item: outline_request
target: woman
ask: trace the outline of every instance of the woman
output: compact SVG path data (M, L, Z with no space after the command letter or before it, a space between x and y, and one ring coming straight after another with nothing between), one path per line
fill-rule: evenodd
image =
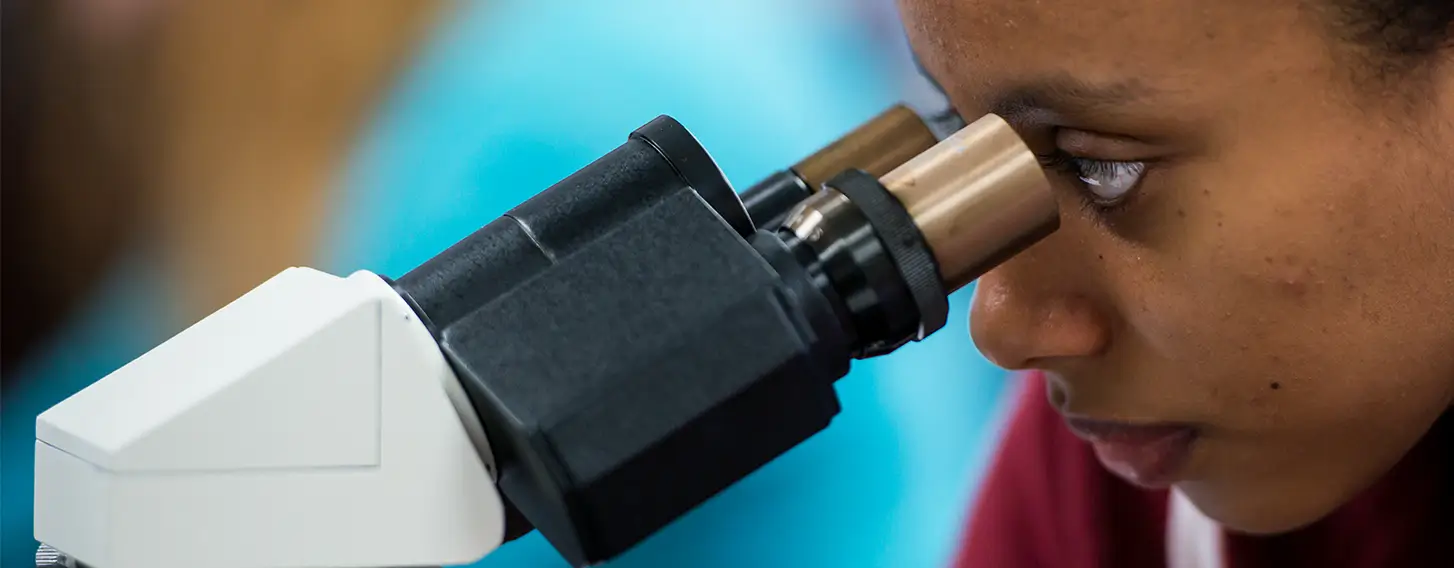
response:
M1061 231L981 279L971 317L972 336L987 356L1002 367L1028 371L1031 380L972 516L960 565L1005 567L1272 566L1449 566L1451 492L1449 409L1454 398L1454 38L1454 3L1447 0L1195 0L1074 2L1069 0L906 0L902 4L909 34L926 68L940 81L966 117L995 112L1012 121L1048 166L1063 203Z

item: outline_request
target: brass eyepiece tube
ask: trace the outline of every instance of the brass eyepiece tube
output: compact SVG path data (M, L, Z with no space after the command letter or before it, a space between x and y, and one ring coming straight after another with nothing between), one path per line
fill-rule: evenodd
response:
M845 170L858 169L877 177L885 174L933 146L939 140L923 117L904 104L896 104L787 169L774 173L742 193L741 198L751 218L759 228L777 228L792 208L818 191L825 182Z
M875 176L882 176L933 146L938 141L924 120L907 106L900 104L892 107L796 164L792 168L813 191L846 169L859 169Z
M946 325L948 310L947 296L1059 228L1059 210L1048 180L1034 154L1005 120L990 114L970 124L879 177L860 169L846 170L824 183L823 189L802 201L786 218L780 234L810 262L808 268L828 284L859 347L856 357L869 357L891 352L906 342L921 339Z
M939 267L946 292L955 291L1059 228L1058 206L1039 161L1009 124L999 116L988 114L881 177L879 182L901 202L922 234Z

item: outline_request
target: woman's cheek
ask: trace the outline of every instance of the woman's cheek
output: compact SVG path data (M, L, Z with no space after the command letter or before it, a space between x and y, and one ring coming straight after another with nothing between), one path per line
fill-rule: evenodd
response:
M1279 330L1305 323L1297 314L1321 293L1322 281L1316 266L1298 259L1311 257L1300 251L1274 253L1270 248L1255 245L1256 239L1237 241L1204 233L1204 237L1188 241L1186 248L1141 255L1142 266L1133 270L1139 275L1128 278L1120 295L1127 329L1155 355L1190 373L1212 373L1277 372L1275 352L1297 346L1282 345L1284 336Z

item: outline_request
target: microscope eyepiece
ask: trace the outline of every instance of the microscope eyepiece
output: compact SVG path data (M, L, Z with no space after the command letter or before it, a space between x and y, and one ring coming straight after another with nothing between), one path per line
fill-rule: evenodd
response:
M875 177L883 175L933 146L937 141L928 121L906 105L900 104L888 109L789 168L772 175L742 193L742 200L758 227L775 228L781 225L787 213L797 204L818 191L824 183L840 173L852 169L862 170Z
M791 169L798 173L809 187L817 188L845 170L860 169L875 177L884 175L932 146L938 141L929 126L921 116L905 105L895 105L794 165Z
M1058 206L1038 160L1008 123L996 115L986 115L880 178L880 182L906 209L937 259L947 293L956 291L997 265L1053 232L1059 225Z
M817 255L803 255L836 300L854 340L853 352L857 358L887 354L908 341L921 339L943 327L947 318L947 295L1051 232L1058 226L1058 210L1047 180L1033 154L1004 120L989 114L878 178L861 170L849 170L825 183L822 190L807 198L788 214L781 231L784 239Z

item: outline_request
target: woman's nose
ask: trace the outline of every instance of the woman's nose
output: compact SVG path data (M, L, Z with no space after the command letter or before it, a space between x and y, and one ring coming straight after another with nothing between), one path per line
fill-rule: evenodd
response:
M1033 368L1050 369L1069 360L1098 356L1109 347L1111 332L1103 312L1084 294L1077 292L1074 278L1067 274L1036 274L1034 259L1014 259L987 274L978 281L970 317L970 331L975 344L991 362L1003 368L1017 370Z

